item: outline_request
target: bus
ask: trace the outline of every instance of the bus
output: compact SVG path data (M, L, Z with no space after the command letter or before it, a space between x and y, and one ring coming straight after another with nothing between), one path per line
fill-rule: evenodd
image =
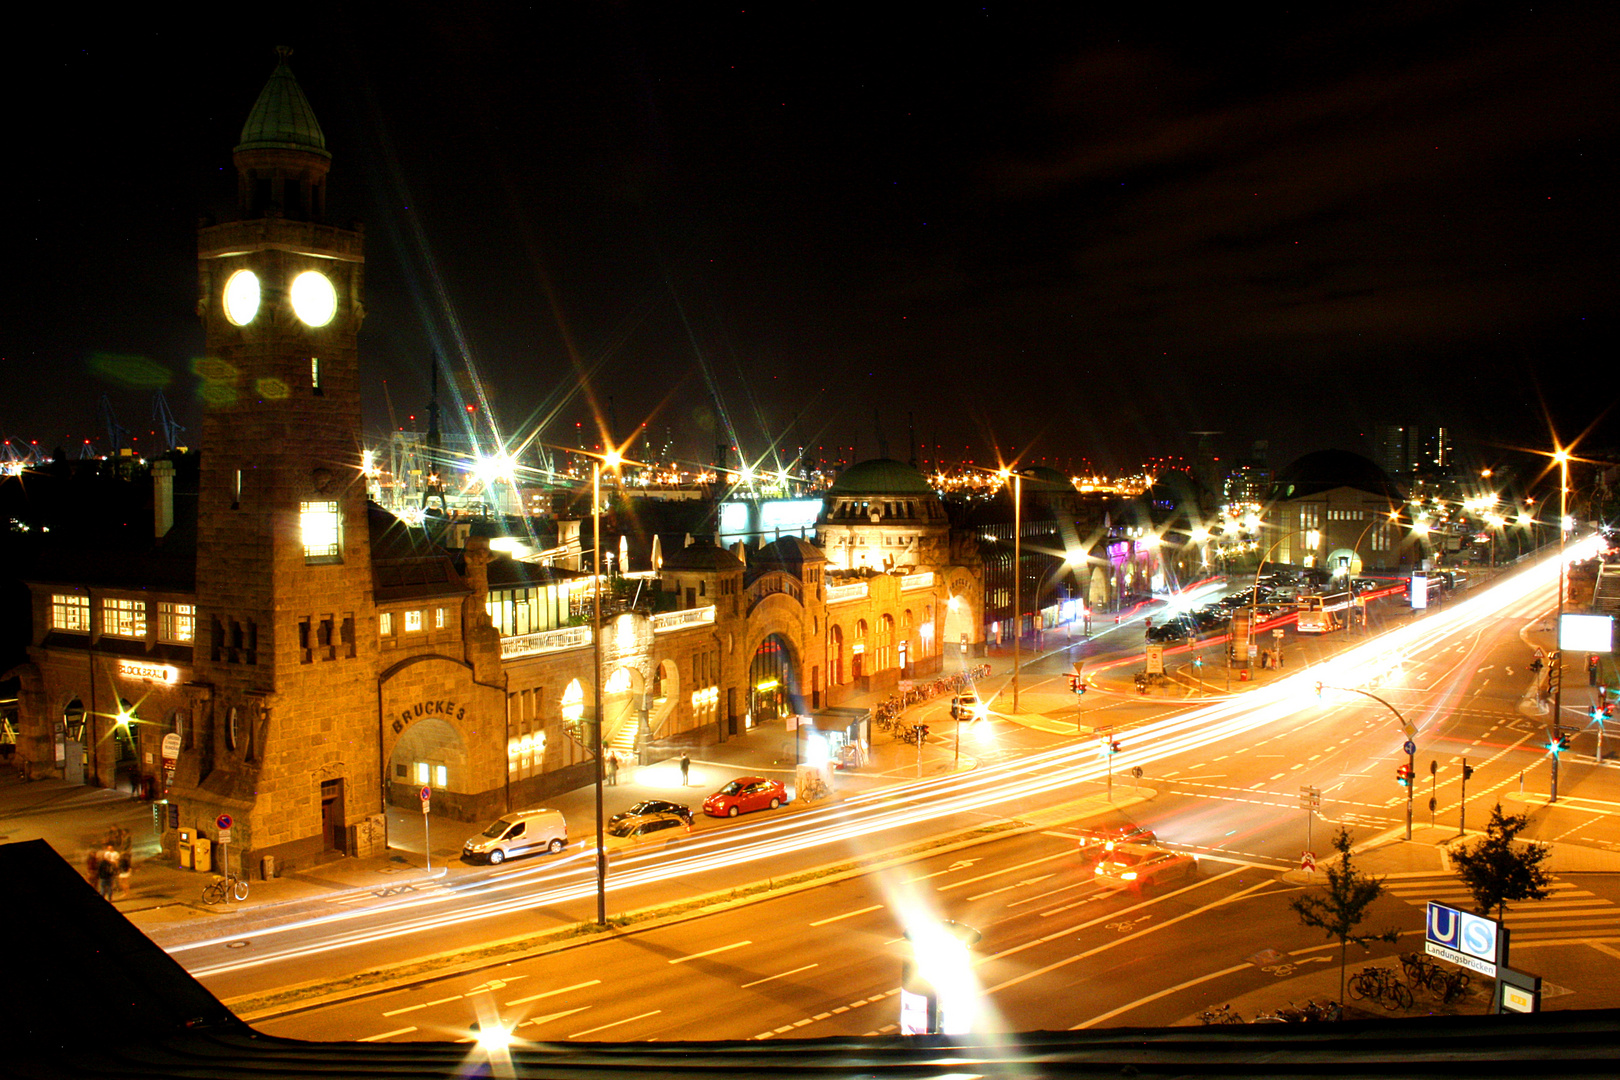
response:
M1345 591L1338 593L1301 595L1297 601L1297 630L1302 633L1325 633L1344 628L1347 624L1347 612L1353 602L1351 592Z

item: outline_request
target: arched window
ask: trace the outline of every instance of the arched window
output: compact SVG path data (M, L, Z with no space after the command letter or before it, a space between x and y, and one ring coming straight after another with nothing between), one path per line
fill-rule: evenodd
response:
M876 657L874 670L879 671L887 670L895 666L894 644L895 624L892 616L885 614L877 622L875 649Z
M842 629L835 624L829 626L828 645L829 685L841 685L844 681L844 639Z

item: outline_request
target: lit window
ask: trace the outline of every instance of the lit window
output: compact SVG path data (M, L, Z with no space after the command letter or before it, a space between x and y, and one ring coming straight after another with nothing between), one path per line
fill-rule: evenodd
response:
M434 629L444 629L446 622L446 613L443 607L435 609Z
M311 383L312 389L317 390L321 389L320 378L320 362L319 358L311 357Z
M418 610L405 612L404 623L406 632L418 632L422 630L423 626L422 612Z
M426 785L430 783L430 767L429 763L423 762L415 762L416 782L420 784Z
M437 765L434 770L434 782L436 786L442 789L448 787L448 773L447 766L443 765Z
M86 633L90 631L89 601L87 596L70 594L54 594L52 598L52 629Z
M147 630L145 602L139 600L107 598L102 601L102 634L132 638L145 638Z
M307 563L340 562L340 532L341 518L337 501L307 501L301 503L301 521L302 539Z
M160 641L174 643L191 643L195 636L195 605L164 602L158 602L158 636Z
M393 615L389 612L383 612L379 614L379 627L380 635L385 637L392 636L393 632Z

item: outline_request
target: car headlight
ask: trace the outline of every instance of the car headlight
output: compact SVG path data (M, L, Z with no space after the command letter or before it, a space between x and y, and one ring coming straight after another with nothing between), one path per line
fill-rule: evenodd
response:
M1121 875L1123 880L1135 880L1138 874L1134 871L1128 871Z

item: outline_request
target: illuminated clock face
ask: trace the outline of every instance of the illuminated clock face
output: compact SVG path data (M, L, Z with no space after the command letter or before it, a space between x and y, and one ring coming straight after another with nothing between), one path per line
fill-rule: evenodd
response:
M250 270L239 270L232 274L226 282L223 295L223 306L226 317L234 325L245 326L254 319L259 309L261 292L258 276Z
M302 322L311 327L321 327L327 325L336 313L337 300L334 288L326 276L316 271L305 271L294 279L291 289L291 301L295 313Z

